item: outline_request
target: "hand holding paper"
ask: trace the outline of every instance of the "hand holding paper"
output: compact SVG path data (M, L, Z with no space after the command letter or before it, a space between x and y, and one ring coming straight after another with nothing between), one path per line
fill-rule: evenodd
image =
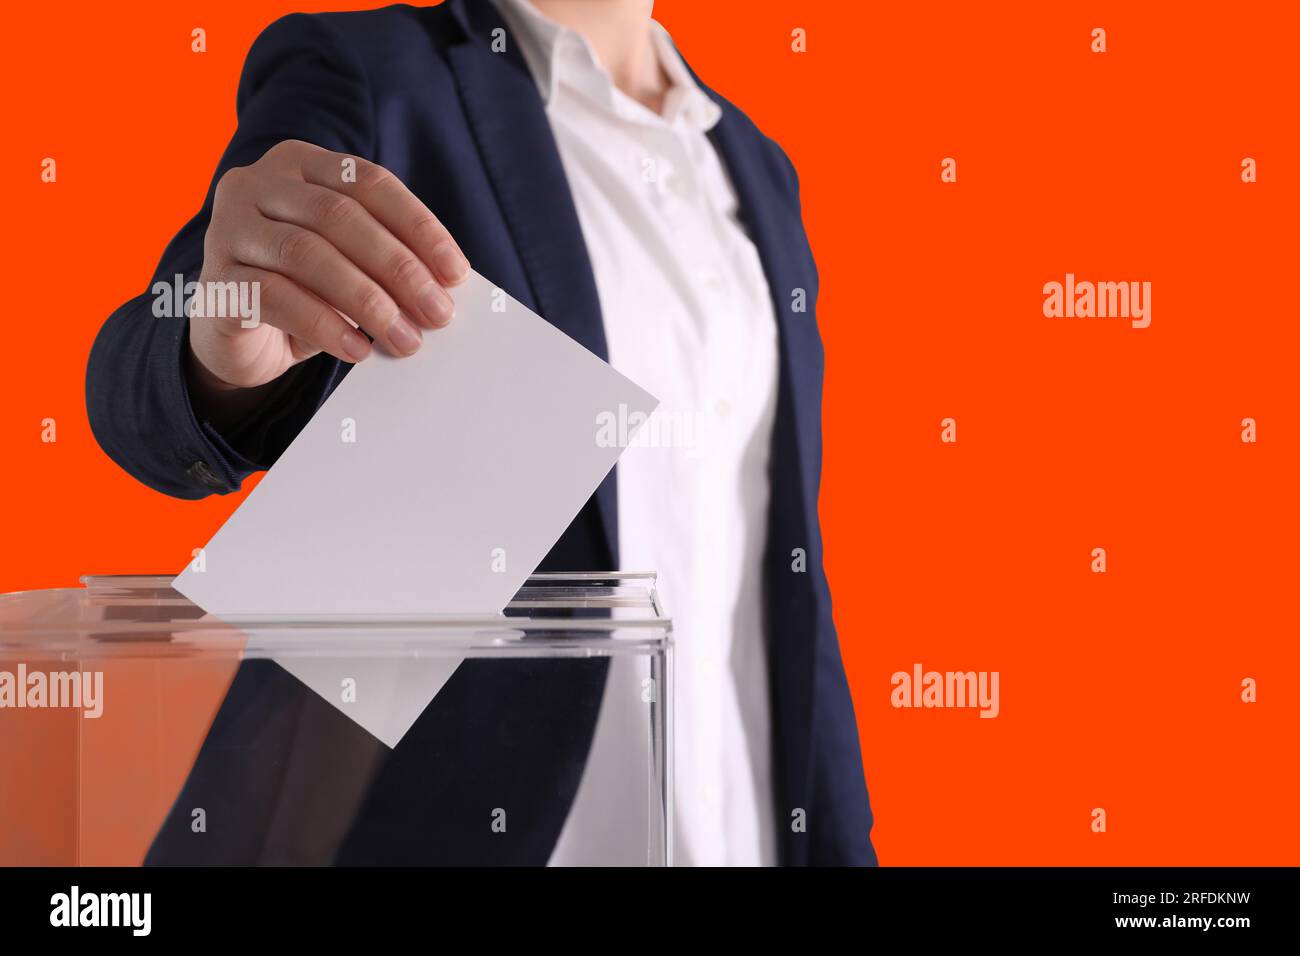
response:
M216 186L198 288L202 294L190 299L189 345L191 389L208 419L227 424L259 398L258 391L303 359L323 350L345 362L361 362L372 353L366 333L391 355L409 355L420 349L422 329L443 328L452 317L454 305L448 290L469 275L469 265L452 236L427 207L397 177L372 162L301 141L289 140L277 143L252 164L228 169ZM238 316L218 305L226 296L208 296L229 286L255 294L248 323L242 307Z

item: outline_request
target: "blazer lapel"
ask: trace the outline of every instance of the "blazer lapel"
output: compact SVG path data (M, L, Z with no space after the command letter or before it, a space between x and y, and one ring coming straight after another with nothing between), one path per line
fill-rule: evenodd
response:
M514 42L502 53L490 52L491 33L505 28L493 4L484 0L445 0L466 38L449 49L449 58L486 169L529 281L530 304L545 318L603 359L608 356L597 290L576 210L539 92ZM772 450L772 501L768 532L771 569L795 547L807 548L809 562L821 560L816 511L817 431L820 426L819 378L823 363L814 314L791 312L789 292L814 280L810 264L791 237L799 235L797 215L773 196L756 137L745 129L735 109L704 87L725 112L709 135L733 182L749 233L762 261L778 319L781 358ZM816 616L813 575L769 572L766 585L782 807L806 807L810 786L812 698ZM616 477L611 473L596 493L612 561L618 562ZM785 862L799 862L807 844L787 839L782 844Z
M482 0L447 0L450 11L465 31L465 40L448 48L449 62L461 91L464 107L484 164L530 285L529 293L516 295L551 323L605 361L609 359L597 289L580 224L543 101L516 43L509 41L503 54L491 51L493 30L506 28L493 4ZM609 551L610 570L617 570L618 555L616 474L612 470L597 490L596 497Z
M748 233L760 256L777 316L780 356L777 403L771 450L767 572L764 584L780 788L778 792L778 818L787 819L792 808L807 807L810 796L812 717L817 619L814 574L790 572L791 553L797 548L805 550L810 568L821 564L817 509L817 479L820 442L820 380L824 358L814 313L792 311L790 292L816 281L812 266L798 239L802 234L797 209L773 193L756 133L750 132L736 109L701 85L723 107L723 116L709 134L732 180ZM791 839L788 828L780 827L783 863L801 863L806 855L807 841Z
M801 234L796 210L784 208L781 198L773 195L769 175L762 169L755 136L742 129L735 108L704 88L723 108L723 116L708 134L731 177L747 231L758 252L769 287L778 324L781 359L779 389L789 404L797 452L795 459L802 490L813 489L798 502L804 521L816 528L816 463L804 435L818 436L820 423L820 380L824 359L814 312L795 312L791 307L791 292L815 282L795 237Z

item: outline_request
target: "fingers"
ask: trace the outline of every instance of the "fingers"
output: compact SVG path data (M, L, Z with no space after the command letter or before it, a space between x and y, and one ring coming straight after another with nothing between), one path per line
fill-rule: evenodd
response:
M411 355L421 346L420 328L439 328L451 319L455 304L445 287L465 280L471 268L456 243L430 210L393 175L376 164L291 139L275 145L255 165L229 170L218 184L212 220L205 238L205 261L224 261L288 280L280 285L294 287L301 308L303 295L353 321L385 349L399 355ZM338 341L318 345L335 355ZM268 324L284 329L271 310Z
M419 199L394 175L382 167L360 158L346 156L316 147L310 147L297 153L303 180L348 196L359 203L398 240L417 255L433 275L445 286L455 286L469 275L470 265L450 233ZM354 175L344 176L344 161L355 162Z
M315 184L278 176L254 200L262 214L271 219L305 228L321 236L383 288L407 315L415 317L427 328L437 328L448 324L454 312L453 300L422 260L386 228L357 200L345 194Z
M267 317L267 322L287 334L292 352L285 365L295 363L323 351L345 362L357 363L368 357L372 350L369 340L348 322L330 305L286 276L232 262L221 270L221 281L258 284L261 310ZM222 322L217 318L214 329L236 335L241 331L237 322Z
M321 235L293 224L258 217L231 237L228 253L236 263L289 278L332 308L346 315L375 339L397 355L408 355L417 351L422 341L419 329L403 312L388 292ZM278 321L272 322L279 327L285 327Z

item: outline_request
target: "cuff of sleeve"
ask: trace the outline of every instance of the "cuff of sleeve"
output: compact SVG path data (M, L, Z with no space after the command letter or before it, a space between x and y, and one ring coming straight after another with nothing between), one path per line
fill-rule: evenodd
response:
M224 433L209 421L197 419L191 400L185 372L189 325L186 321L179 336L176 369L176 384L189 426L188 433L193 440L177 449L189 478L207 490L225 494L239 490L245 477L270 467L324 401L338 376L341 363L324 353L294 367L283 374L254 415Z

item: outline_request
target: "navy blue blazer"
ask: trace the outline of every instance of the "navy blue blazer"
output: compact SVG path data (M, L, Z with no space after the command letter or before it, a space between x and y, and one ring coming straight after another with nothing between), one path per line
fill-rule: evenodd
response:
M449 0L433 8L394 6L366 12L289 16L268 26L249 51L237 94L238 129L221 160L202 209L167 246L153 281L198 277L216 181L229 168L253 163L280 140L297 139L376 161L397 175L448 226L477 270L599 356L608 354L595 282L572 198L538 90L512 42L504 55L489 49L494 29L506 29L488 0ZM600 662L576 662L537 681L536 663L462 667L395 751L376 755L365 733L274 665L242 666L176 807L151 851L150 862L241 862L255 857L295 859L282 834L287 775L307 743L340 754L364 752L375 768L343 831L334 862L546 862L579 780L605 677ZM709 90L724 114L709 135L729 173L772 291L779 327L779 386L773 440L765 585L779 854L784 864L873 864L872 825L854 712L834 628L818 518L823 352L815 315L818 274L801 220L797 175L784 152L731 103ZM222 433L193 413L185 385L186 319L154 317L148 293L123 304L105 323L88 359L87 400L92 430L103 449L129 473L160 492L188 498L236 491L247 475L270 466L350 367L321 354L285 375L263 411ZM543 570L606 570L617 566L616 482L612 473L548 555ZM485 837L483 795L531 779L529 820L511 820L509 842ZM445 728L470 726L494 721L493 741L471 752ZM210 825L229 829L198 847L190 831L189 807L205 806ZM320 767L298 785L318 792ZM796 288L806 291L806 312L792 308Z

